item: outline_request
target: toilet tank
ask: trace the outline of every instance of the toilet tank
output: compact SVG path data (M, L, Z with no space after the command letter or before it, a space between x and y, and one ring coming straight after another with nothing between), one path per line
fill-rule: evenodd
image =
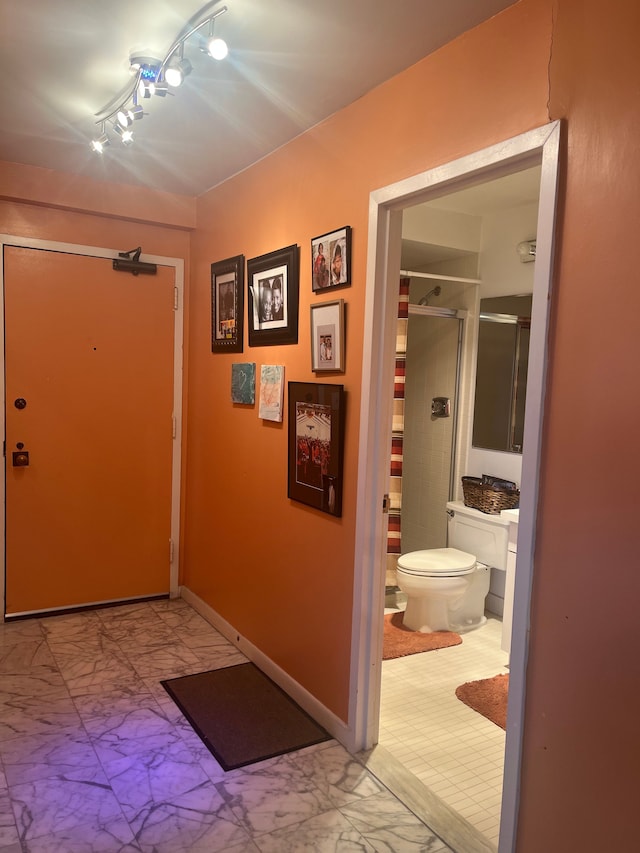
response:
M477 560L491 567L506 570L508 548L509 520L499 515L490 515L466 506L462 501L447 502L448 524L448 547L452 547L475 555Z

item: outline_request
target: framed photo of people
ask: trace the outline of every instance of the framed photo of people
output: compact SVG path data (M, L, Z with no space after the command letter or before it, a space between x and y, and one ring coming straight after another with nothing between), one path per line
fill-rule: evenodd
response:
M295 382L288 382L288 497L339 518L342 512L345 397L343 385Z
M287 344L295 344L298 340L299 268L299 247L295 244L247 261L249 346L254 346Z
M319 303L311 306L311 351L312 371L317 372L344 372L345 355L344 338L344 323L345 303L343 299Z
M211 276L212 352L224 352L235 353L243 351L244 287L244 255L237 255L211 265Z
M346 226L337 230L312 239L311 244L312 272L312 292L320 292L330 288L351 285L351 227Z

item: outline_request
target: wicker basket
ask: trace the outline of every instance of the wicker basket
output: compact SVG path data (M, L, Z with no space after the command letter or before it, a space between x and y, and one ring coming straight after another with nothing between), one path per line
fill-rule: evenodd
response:
M464 504L487 514L497 515L503 510L512 509L518 506L520 497L520 489L507 489L498 487L492 484L483 483L480 478L464 476L462 480Z

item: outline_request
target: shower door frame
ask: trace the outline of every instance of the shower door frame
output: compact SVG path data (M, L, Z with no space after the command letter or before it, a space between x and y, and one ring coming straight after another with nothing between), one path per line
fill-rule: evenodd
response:
M453 418L450 451L448 486L448 500L454 500L455 486L460 465L457 452L459 443L460 417L461 375L463 368L463 354L468 311L464 309L455 309L409 303L408 308L408 320L413 316L457 321L456 364L456 371L453 408ZM407 348L406 371L410 370L408 350L409 345L410 325L408 321L407 326ZM406 375L405 377L405 408L406 404ZM432 547L444 547L446 543L442 545ZM401 531L402 529L402 512L401 514ZM404 443L406 446L406 430Z
M523 460L508 709L499 846L499 853L509 853L515 846L519 797L529 622L547 362L547 340L556 212L561 121L555 121L449 163L370 193L359 447L349 717L349 748L355 751L369 749L377 743L380 709L386 544L386 517L383 509L388 483L388 449L391 445L391 434L396 318L399 283L403 209L447 193L536 166L541 166L536 258Z

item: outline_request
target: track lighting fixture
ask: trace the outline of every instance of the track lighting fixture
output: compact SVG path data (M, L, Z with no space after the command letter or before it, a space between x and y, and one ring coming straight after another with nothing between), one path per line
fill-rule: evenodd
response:
M226 6L219 6L213 12L209 11L219 4L217 0L208 3L192 17L175 40L163 59L134 55L130 57L130 65L135 78L132 86L125 91L123 97L113 99L96 116L96 123L100 129L100 135L92 140L91 149L100 154L109 143L107 132L107 123L126 146L134 141L131 126L135 120L143 118L144 110L138 101L172 94L169 88L179 88L192 70L192 63L184 54L187 41L202 29L208 27L205 52L215 59L222 60L229 54L226 42L221 38L214 36L214 21L228 10Z

